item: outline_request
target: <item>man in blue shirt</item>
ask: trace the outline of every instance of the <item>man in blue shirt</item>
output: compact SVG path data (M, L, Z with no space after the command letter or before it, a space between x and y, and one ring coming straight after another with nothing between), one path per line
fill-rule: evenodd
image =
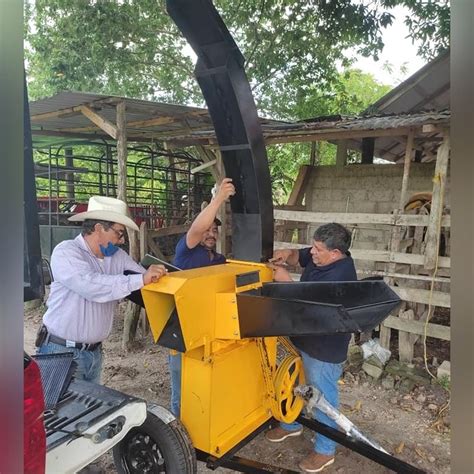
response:
M183 270L191 269L213 265L222 264L226 262L225 256L216 252L216 244L218 236L218 228L220 221L216 219L216 215L221 205L228 199L235 194L235 188L230 178L224 178L218 190L216 195L194 220L189 230L177 243L174 261L174 265ZM181 384L181 353L172 350L169 358L171 381L171 412L179 418L180 412Z
M352 236L343 225L332 223L319 227L314 234L312 247L299 250L295 249L276 250L271 261L275 263L274 281L292 281L288 271L277 263L285 263L292 265L299 264L304 270L300 281L356 281L357 277L354 263L349 251ZM300 352L303 362L307 383L318 388L333 407L338 408L339 402L338 380L342 373L343 363L347 356L350 334L342 335L324 335L291 337L291 341ZM304 472L319 472L334 462L336 443L318 433L315 440L314 450L298 464ZM272 442L281 442L289 437L302 435L303 427L297 423L288 424L282 423L278 427L266 432L266 439ZM319 410L315 410L314 416L316 420L336 428L336 424Z

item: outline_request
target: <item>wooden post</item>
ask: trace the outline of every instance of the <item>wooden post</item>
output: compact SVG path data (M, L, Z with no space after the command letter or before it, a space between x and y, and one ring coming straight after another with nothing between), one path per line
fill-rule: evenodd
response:
M126 113L125 102L122 101L117 104L116 108L117 130L117 157L118 163L117 186L117 197L127 203L126 187L127 159L127 145L126 122Z
M139 236L140 235L139 241L140 255L140 261L144 258L145 254L148 253L147 239L147 226L145 221L143 221L140 226ZM143 336L147 335L149 332L149 326L147 318L145 309L141 308L139 316L141 331Z
M117 132L117 156L118 162L117 191L117 197L127 203L127 151L126 112L125 102L122 101L117 104L116 110ZM122 341L122 348L126 350L134 339L140 314L140 307L128 301L124 319L124 327ZM138 261L139 253L138 240L136 232L127 228L129 239L130 250L129 250L131 257Z
M406 199L411 158L413 148L414 132L411 128L407 137L407 141L405 153L404 168L401 193L398 209L394 210L397 216L401 214L403 210L403 205ZM393 225L391 234L390 251L395 252L399 251L402 234L402 230L401 226ZM380 337L381 345L389 350L391 334L391 329L382 325L380 331ZM396 269L396 263L389 263L387 267L387 273L395 273ZM394 279L390 277L385 279L388 285L394 285Z
M446 132L443 142L439 148L437 154L437 158L435 170L435 174L433 180L433 189L431 209L429 222L425 239L425 260L424 267L428 270L433 270L436 265L436 261L439 254L439 249L442 213L444 201L444 195L449 158L450 144L449 132Z
M400 198L399 207L400 211L403 210L405 204L407 199L408 183L412 152L413 151L414 135L414 130L410 129L407 139L404 162L404 168L402 182Z
M318 159L317 147L317 143L319 142L311 142L310 162L311 167L312 166L315 166Z
M400 362L411 363L413 358L414 352L414 344L412 335L408 332L403 331L399 331L399 358ZM414 320L414 310L410 309L406 311L401 311L399 314L399 318L405 320Z
M287 202L287 206L301 206L303 201L309 179L310 179L312 167L307 165L302 165L298 171L298 175Z
M338 167L342 167L346 165L347 163L347 140L340 140L337 144L336 165Z
M65 174L66 186L66 196L71 199L75 199L74 180L74 172L69 172ZM72 168L74 165L73 150L70 146L65 149L65 165Z
M144 221L140 224L139 239L139 250L140 260L144 258L145 254L148 252L147 239L147 226L145 221Z
M375 138L372 137L362 138L362 152L361 163L364 164L373 164L374 154Z

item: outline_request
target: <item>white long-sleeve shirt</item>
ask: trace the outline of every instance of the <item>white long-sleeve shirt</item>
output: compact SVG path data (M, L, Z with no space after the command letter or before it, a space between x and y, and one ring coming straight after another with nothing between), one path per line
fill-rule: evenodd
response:
M138 264L124 251L120 248L112 257L97 258L92 252L83 237L79 235L73 240L64 241L57 245L51 255L51 268L54 280L51 285L50 295L47 301L47 310L43 317L43 322L51 334L67 340L84 343L95 343L103 341L110 333L112 327L114 311L119 300L144 286L142 274L146 271L142 266ZM123 275L125 270L130 270L139 274Z

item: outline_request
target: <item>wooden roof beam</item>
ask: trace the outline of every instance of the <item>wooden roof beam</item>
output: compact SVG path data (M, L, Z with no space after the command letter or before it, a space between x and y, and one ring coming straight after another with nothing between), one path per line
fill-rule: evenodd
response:
M91 121L98 127L109 135L114 139L117 139L118 132L117 130L117 126L108 120L101 116L95 112L89 107L85 105L79 107L81 112L81 113Z

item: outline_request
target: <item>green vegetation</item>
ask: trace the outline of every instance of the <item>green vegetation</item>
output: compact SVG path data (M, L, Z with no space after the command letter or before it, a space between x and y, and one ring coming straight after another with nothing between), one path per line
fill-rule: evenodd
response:
M449 46L449 4L447 0L420 2L416 0L377 0L370 2L356 2L352 0L238 0L215 0L216 5L246 59L245 67L261 115L284 120L299 120L322 115L356 115L387 92L389 88L380 84L370 75L350 68L353 58L349 53L377 58L383 47L382 32L394 20L390 9L398 5L405 5L411 13L405 20L412 38L421 40L420 54L428 60ZM25 7L25 43L30 99L36 99L52 95L63 90L101 93L182 104L204 105L200 91L193 75L194 61L185 41L167 14L164 0L94 1L90 0L28 0ZM300 165L309 162L311 144L271 146L268 150L275 189L281 196L278 201L284 202ZM328 164L333 162L335 154L334 145L318 144L317 155L318 163Z

